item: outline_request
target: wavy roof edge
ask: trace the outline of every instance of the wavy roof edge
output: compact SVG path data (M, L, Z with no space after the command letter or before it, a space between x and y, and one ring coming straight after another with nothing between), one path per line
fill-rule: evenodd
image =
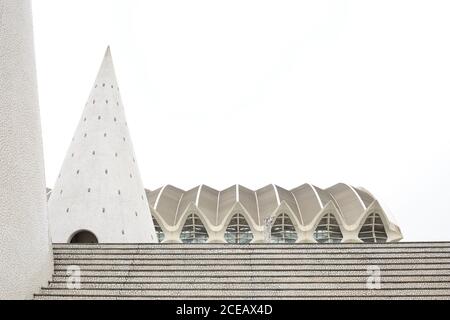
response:
M358 229L372 211L379 213L386 228L402 237L400 229L397 225L393 223L374 196L364 188L351 186L344 183L339 183L325 189L320 188L311 184L306 183L290 190L286 189L274 184L270 184L256 190L252 190L241 185L237 184L220 191L205 185L200 185L185 191L171 185L166 185L154 191L146 190L150 207L157 220L168 228L181 226L189 212L198 211L201 215L204 223L213 228L220 226L227 222L229 216L239 211L244 214L251 224L255 226L263 226L266 219L277 214L280 210L288 211L299 228L310 228L318 223L319 219L327 212L333 211L341 227L350 230Z

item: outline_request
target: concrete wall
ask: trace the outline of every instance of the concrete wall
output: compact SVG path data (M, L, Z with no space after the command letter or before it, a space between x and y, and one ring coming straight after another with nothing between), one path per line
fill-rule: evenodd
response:
M45 182L42 143L34 57L31 5L29 0L0 0L0 299L17 299L30 298L50 277L52 266L46 207Z

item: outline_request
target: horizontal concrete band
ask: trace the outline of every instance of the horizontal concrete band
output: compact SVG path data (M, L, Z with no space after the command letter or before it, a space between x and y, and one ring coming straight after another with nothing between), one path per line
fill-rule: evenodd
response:
M358 270L354 269L328 270L314 270L310 269L302 270L287 270L281 269L276 271L272 270L234 270L231 272L228 270L210 270L207 274L202 270L171 270L167 271L161 270L148 271L130 270L82 270L81 281L84 281L85 277L94 277L99 279L103 277L125 277L131 281L135 278L143 277L146 279L171 278L182 277L191 281L190 278L199 278L195 280L204 278L219 277L235 278L238 277L250 277L254 278L263 277L290 278L292 279L300 277L328 277L335 276L341 277L343 276L348 277L363 276L367 277L367 269L362 268ZM414 269L407 268L403 269L383 269L382 274L383 278L387 276L425 276L429 275L434 276L450 275L450 268L444 269ZM58 277L65 277L67 273L66 269L54 272L54 280Z
M255 271L259 270L283 272L287 270L298 271L317 271L345 270L349 271L356 270L368 271L368 266L373 266L370 264L365 265L357 264L349 264L345 265L337 264L331 264L327 265L322 264L318 265L297 265L299 266L281 265L210 265L206 267L204 266L191 266L187 267L182 265L176 266L163 266L159 265L133 266L131 269L130 266L112 265L99 265L83 266L80 271L85 272L89 270L96 271L109 271L116 270L132 272L136 271L159 272L163 269L166 271L179 271L183 272L190 271L201 271L207 274L208 272L225 270L229 272L236 271ZM390 269L395 270L421 270L425 269L434 270L441 269L450 270L450 266L447 264L432 264L419 264L415 265L409 264L396 265L398 264L384 265L377 265L382 270ZM67 272L67 267L72 265L55 265L55 272L62 271Z
M413 294L411 295L393 296L388 294L386 295L381 295L374 297L366 296L368 297L358 296L338 296L340 297L332 296L302 296L288 297L274 296L269 298L264 296L253 296L249 297L245 296L238 296L230 297L216 296L202 297L203 300L259 300L263 299L278 300L375 300L373 299L382 300L416 300L421 297ZM54 299L63 300L167 300L167 297L153 296L124 296L126 295L116 296L112 295L106 296L80 295L47 295L41 294L36 296L35 300L56 300ZM448 300L450 296L446 295L427 295L426 300ZM194 296L179 296L175 297L171 297L170 300L198 300L198 297Z
M325 249L321 250L313 249L278 249L253 249L222 250L218 249L206 250L191 250L187 251L179 250L153 250L149 249L137 250L77 250L66 251L56 250L54 254L55 258L66 258L70 256L75 256L80 259L85 258L87 259L93 256L119 256L125 257L130 256L167 257L200 256L220 256L224 257L232 255L235 256L260 256L265 255L274 257L283 255L292 256L311 256L311 257L324 255L331 256L343 256L347 255L352 256L359 255L364 256L379 255L381 254L389 256L396 255L418 255L422 254L426 255L433 254L450 255L450 249L444 248L417 249L413 248L400 248L391 250L383 249L364 250L356 249Z
M356 283L366 283L368 279L367 275L362 274L353 276L345 274L338 276L289 276L246 276L196 277L149 277L145 276L129 277L121 276L110 277L88 276L81 277L81 284L97 284L101 283L118 284L139 284L143 283L162 284L170 283L171 284L183 284L190 283L213 284L268 283L333 283L337 282ZM442 282L450 282L450 271L446 275L440 275L437 274L416 276L412 275L382 275L382 283L393 283ZM50 284L67 284L67 281L71 281L70 276L54 276Z
M53 246L54 249L99 249L132 249L134 250L147 248L156 249L161 249L165 250L170 249L180 249L184 250L199 249L236 249L255 248L259 249L263 248L267 248L271 249L276 248L285 248L289 249L296 248L321 248L319 249L330 248L338 249L347 248L385 248L389 249L394 248L403 248L407 247L420 248L430 248L434 247L445 248L450 248L450 242L400 242L396 243L351 243L329 244L304 243L282 244L275 243L269 244L260 243L248 244L215 244L211 243L199 244L174 244L170 243L162 244L144 244L140 243L132 244L122 244L118 243L102 244L76 244L54 243Z
M216 296L244 296L248 297L255 296L263 296L267 297L278 296L299 296L312 294L316 296L340 296L345 291L345 296L381 296L388 295L395 296L410 295L414 294L418 296L425 295L446 295L450 297L450 289L413 289L409 288L401 289L386 289L370 290L366 288L357 289L355 288L349 288L347 289L296 289L290 290L284 289L254 290L225 290L221 289L213 290L206 290L202 289L196 290L133 290L126 290L126 292L122 289L89 290L43 289L43 293L62 295L67 295L71 294L76 295L113 295L118 296L122 295L147 296L165 296L169 298L179 296L197 296L201 297Z
M178 259L121 259L91 259L87 260L71 259L59 259L55 260L55 266L62 265L130 265L134 266L143 265L163 265L167 266L174 265L182 265L186 266L195 265L215 265L219 264L226 265L235 265L270 264L268 265L276 264L285 265L283 264L300 265L331 264L337 263L342 264L411 264L419 263L424 264L432 263L439 264L448 264L450 267L450 257L421 257L415 258L403 257L397 258L393 257L387 258L368 257L340 258L339 257L332 259L326 258L311 258L297 257L289 259L278 258L256 257L241 258L241 260L233 259L222 259L213 257L206 259L198 259L186 257Z
M352 254L340 253L332 254L322 253L306 254L298 253L281 254L283 253L272 253L268 254L264 253L218 254L212 254L208 253L202 254L178 254L174 255L168 254L130 254L126 255L120 254L100 254L96 255L90 254L55 254L55 262L61 262L73 260L88 262L118 260L122 262L131 261L152 261L163 260L169 263L174 261L193 260L221 260L223 261L241 259L245 261L248 260L270 260L274 261L281 260L315 260L319 259L334 260L338 259L341 260L367 259L367 260L380 259L394 259L398 260L405 259L432 259L439 258L443 260L450 259L450 252L444 253L440 252L416 253L409 253L399 252L395 254L389 253L350 253Z
M375 265L381 267L389 265L404 265L417 264L419 260L407 259L399 259L398 261L394 259L375 259L371 260L363 259L341 260L330 260L326 259L320 260L278 260L272 260L253 260L246 263L233 260L226 261L220 260L198 260L194 262L191 260L175 260L169 263L165 263L162 259L158 261L148 260L144 262L140 261L131 262L129 261L120 261L116 262L109 260L100 260L88 261L70 260L55 263L55 269L59 269L68 266L76 265L85 268L93 268L100 266L129 267L127 268L150 267L161 266L165 268L175 268L179 267L188 268L202 268L206 269L210 267L218 267L251 266L260 267L269 266L287 266L291 267L304 266L319 266L348 265L352 266L355 265L370 266ZM425 265L446 266L450 269L450 259L421 259L419 265Z
M368 289L366 280L356 283L341 282L338 280L337 282L329 283L318 282L314 283L255 283L251 282L243 283L198 283L194 282L190 283L115 283L103 283L99 282L93 283L82 283L80 287L84 290L174 290L232 290L234 291L243 290L326 290L330 289L337 290L357 289L360 290ZM384 290L391 289L446 289L450 290L450 284L445 282L441 282L437 281L431 282L422 281L420 282L382 282L380 287ZM50 290L55 289L62 290L68 288L68 283L50 283L49 287L43 290Z

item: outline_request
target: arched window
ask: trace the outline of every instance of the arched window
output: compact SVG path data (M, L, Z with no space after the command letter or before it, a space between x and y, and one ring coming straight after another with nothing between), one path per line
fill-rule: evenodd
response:
M342 241L343 236L340 229L339 225L334 215L330 213L323 216L314 232L314 239L319 243L338 243Z
M272 226L271 231L271 243L292 243L296 242L297 238L298 238L296 230L290 218L286 213L281 213L276 219Z
M387 236L384 225L379 214L375 213L371 213L367 218L360 230L358 237L364 242L370 243L383 242L387 242Z
M155 217L152 214L152 218L156 234L159 243L161 243L163 241L165 236L163 231L159 224L158 223Z
M98 239L97 238L92 232L86 230L83 230L76 232L71 238L69 242L70 243L98 243Z
M201 220L196 214L192 213L187 217L181 233L180 238L183 243L203 243L207 242L208 238L208 234L206 229Z
M245 218L242 214L238 213L233 216L230 221L225 233L225 238L226 242L231 243L249 243L253 240L253 235L249 226Z

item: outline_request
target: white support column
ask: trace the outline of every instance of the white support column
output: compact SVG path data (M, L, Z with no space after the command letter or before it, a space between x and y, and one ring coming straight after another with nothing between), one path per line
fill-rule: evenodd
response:
M0 0L0 187L0 299L30 299L50 278L52 270L52 257L49 237L46 204L46 193L41 130L35 69L31 5L29 0Z

